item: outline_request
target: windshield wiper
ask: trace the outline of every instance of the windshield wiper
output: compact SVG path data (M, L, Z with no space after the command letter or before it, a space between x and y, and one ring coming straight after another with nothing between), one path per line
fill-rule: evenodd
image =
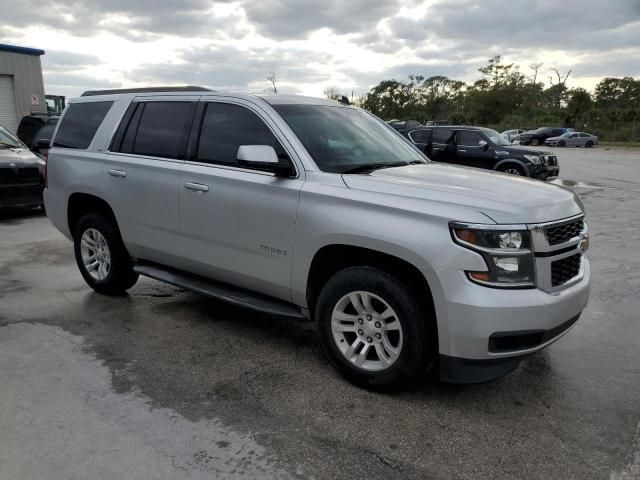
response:
M423 163L419 161L413 161L411 162L404 162L382 163L371 163L359 165L345 170L340 173L345 174L349 174L368 173L375 170L385 168L389 168L414 164L414 162Z
M12 148L22 148L18 145L15 145L0 141L0 145L1 147Z

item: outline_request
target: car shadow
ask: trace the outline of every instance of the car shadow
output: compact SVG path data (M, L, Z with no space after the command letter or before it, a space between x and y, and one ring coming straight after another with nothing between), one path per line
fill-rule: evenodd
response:
M44 209L40 207L23 208L17 207L6 207L4 208L0 208L0 224L19 225L23 220L36 217L41 217L46 216Z

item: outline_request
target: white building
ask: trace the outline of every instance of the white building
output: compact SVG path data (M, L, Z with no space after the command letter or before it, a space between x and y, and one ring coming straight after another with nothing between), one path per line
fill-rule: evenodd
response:
M0 124L15 134L22 116L37 112L47 112L41 63L40 57L45 54L43 50L0 44Z

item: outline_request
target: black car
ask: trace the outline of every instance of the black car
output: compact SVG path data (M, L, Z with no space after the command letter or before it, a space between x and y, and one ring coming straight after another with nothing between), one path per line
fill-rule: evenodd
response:
M41 140L51 140L55 127L60 117L56 115L40 114L37 113L25 116L21 120L17 132L17 137L35 153L40 154L46 153L41 151Z
M25 207L42 206L43 200L45 162L28 149L26 145L0 125L0 208L7 207Z
M542 145L548 138L560 136L563 134L574 130L570 128L558 127L542 127L535 130L528 131L521 134L518 137L519 144L524 145L531 145L533 146Z
M543 180L556 176L560 173L557 158L553 153L513 146L500 134L494 130L487 128L467 126L437 126L417 129L408 133L408 138L430 158L435 161L494 170L520 176L526 176Z

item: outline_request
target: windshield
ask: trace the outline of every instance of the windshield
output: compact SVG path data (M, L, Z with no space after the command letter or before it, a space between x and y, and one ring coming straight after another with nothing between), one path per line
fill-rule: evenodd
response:
M501 146L511 146L512 143L506 139L503 135L492 129L484 128L480 130L490 139L493 144Z
M26 148L24 144L14 136L5 129L4 127L0 126L0 148Z
M354 108L335 106L281 104L273 106L292 129L320 169L326 172L342 173L353 168L368 165L397 165L419 161L428 162L425 156L382 122L365 112Z

